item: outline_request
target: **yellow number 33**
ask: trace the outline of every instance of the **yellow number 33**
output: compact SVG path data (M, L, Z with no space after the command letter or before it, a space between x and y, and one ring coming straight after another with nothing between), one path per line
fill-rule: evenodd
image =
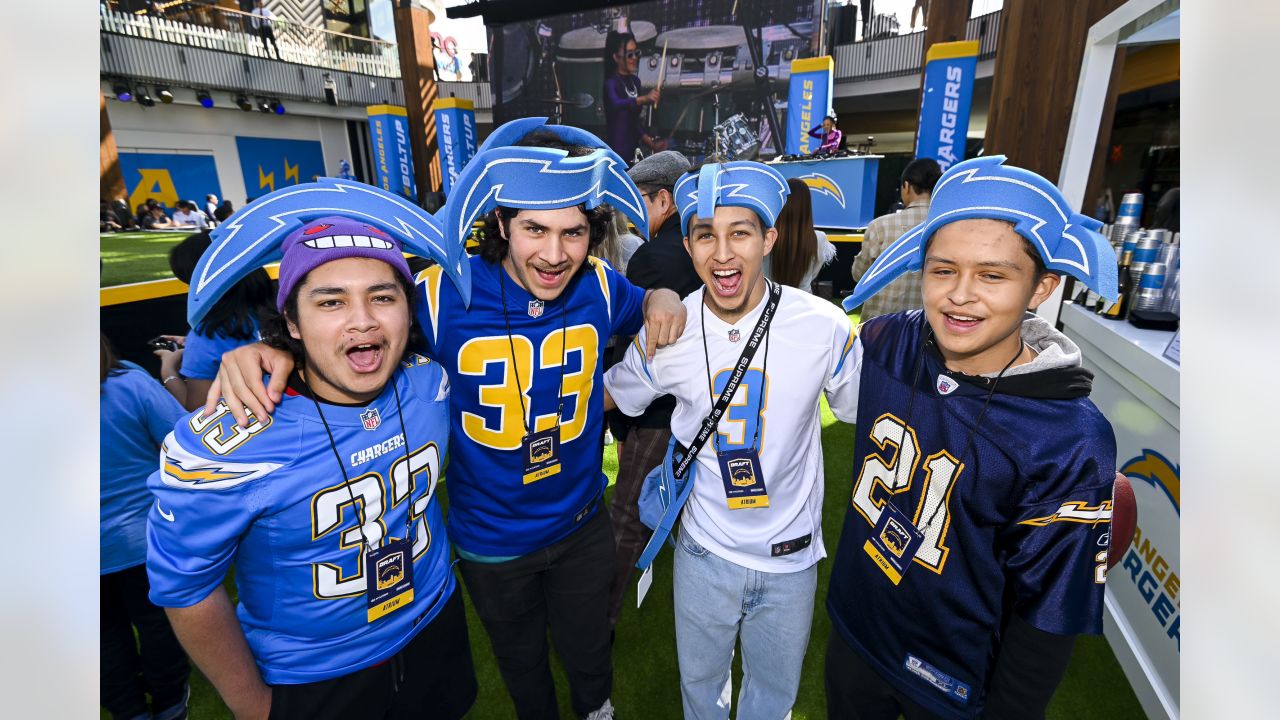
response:
M520 449L525 427L522 421L522 407L529 408L535 358L539 369L557 368L575 353L579 355L581 365L577 371L564 373L562 393L567 407L572 406L572 417L561 426L561 443L575 440L584 430L598 357L598 335L592 325L578 325L551 332L544 338L535 356L533 344L528 338L520 335L473 338L464 344L458 351L458 372L462 375L485 376L491 364L501 364L502 370L497 383L479 385L478 400L481 406L499 409L496 426L478 414L462 411L463 430L470 439L482 445L500 450ZM555 426L556 413L537 415L530 425L531 433Z

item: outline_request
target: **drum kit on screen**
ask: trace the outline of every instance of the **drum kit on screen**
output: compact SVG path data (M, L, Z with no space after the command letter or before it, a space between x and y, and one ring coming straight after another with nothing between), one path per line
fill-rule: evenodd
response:
M789 80L791 61L808 48L808 39L785 27L782 33L771 27L765 67L755 68L749 49L747 33L741 25L712 25L672 29L659 33L654 22L634 20L627 23L641 54L637 74L644 92L659 86L663 92L657 106L645 106L646 121L653 133L665 139L667 148L677 150L695 160L753 159L763 146L760 130L768 125L761 121L755 73L766 73L773 91L784 93ZM545 107L553 122L596 128L605 123L603 98L604 68L603 55L609 28L616 26L616 18L605 18L606 22L567 31L557 39L544 23L531 32L525 26L508 25L503 28L505 46L500 88L503 103L525 96L525 102ZM535 76L550 79L538 93Z

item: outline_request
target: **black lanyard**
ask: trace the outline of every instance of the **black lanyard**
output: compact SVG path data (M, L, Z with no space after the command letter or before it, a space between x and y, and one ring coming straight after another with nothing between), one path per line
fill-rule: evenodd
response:
M500 263L498 269L503 317L510 348L512 367L517 385L516 391L522 411L522 425L525 437L529 436L529 410L524 403L524 395L518 369L505 295L505 269ZM562 354L560 366L560 377L557 401L556 425L561 424L563 413L563 383L567 358L567 311L568 299L566 295L569 290L568 285L559 297L562 305ZM532 392L532 377L529 391ZM536 370L531 365L531 373ZM532 394L529 401L532 403Z
M359 522L357 528L365 547L374 550L363 530L367 517L366 509L363 502L357 506L344 463L338 450L333 435L310 383L306 382L306 389L315 406L326 432L346 488L353 508L359 508ZM406 510L405 538L410 539L412 530L413 499L411 491L413 474L409 451L410 444L407 437L403 410L399 395L394 371L389 381L392 385L397 407L397 412L404 439L406 470L410 483L410 492L409 503ZM388 509L384 499L384 512Z
M757 349L765 337L778 306L781 294L781 286L775 283L770 283L766 280L769 287L768 301L725 387L708 416L704 419L698 432L685 453L678 461L673 473L677 479L683 478L702 447L710 436L718 427L718 423L735 393ZM705 307L707 289L704 288L703 302ZM705 325L702 330L705 350Z

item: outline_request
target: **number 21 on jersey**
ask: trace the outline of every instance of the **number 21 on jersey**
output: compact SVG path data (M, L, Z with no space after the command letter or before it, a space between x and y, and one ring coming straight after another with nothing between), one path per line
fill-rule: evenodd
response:
M910 491L917 472L921 465L919 443L914 430L892 414L886 413L872 423L871 438L882 452L869 454L864 460L853 486L852 505L872 527L879 525L888 497ZM944 449L923 459L924 484L911 521L924 535L913 561L941 574L949 552L945 542L950 520L948 504L951 491L965 466L951 454Z

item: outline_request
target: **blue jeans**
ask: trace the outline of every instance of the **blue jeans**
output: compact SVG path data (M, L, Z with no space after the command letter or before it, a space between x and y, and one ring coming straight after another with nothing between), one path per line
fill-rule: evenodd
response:
M681 527L675 552L674 587L677 645L684 712L686 720L720 720L729 716L731 692L731 666L736 639L741 635L743 679L738 699L738 720L776 720L789 717L795 698L810 633L817 579L817 564L795 573L770 573L748 569L721 558L692 540Z

